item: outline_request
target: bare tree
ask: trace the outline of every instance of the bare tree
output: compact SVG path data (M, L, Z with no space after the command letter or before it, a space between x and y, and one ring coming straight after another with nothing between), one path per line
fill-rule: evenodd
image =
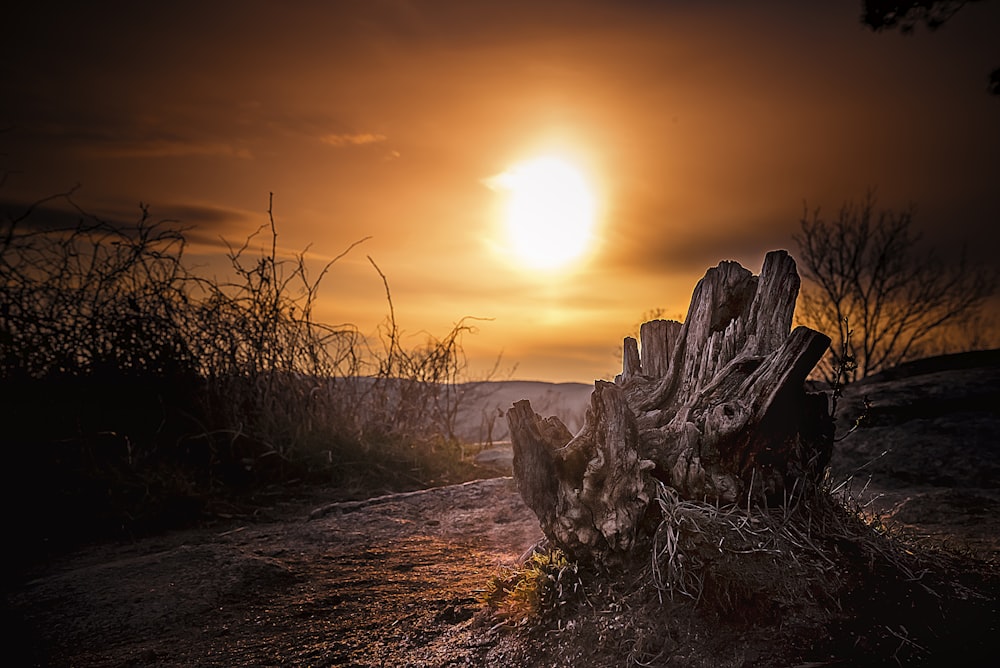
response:
M850 377L843 380L855 380L921 355L922 347L942 333L944 327L966 318L972 322L996 287L996 272L969 267L964 252L957 262L946 263L933 251L921 256L918 246L920 236L913 231L913 207L901 211L877 210L875 194L869 192L860 203L847 202L832 221L825 220L818 209L804 212L800 234L795 236L802 273L808 283L799 302L799 320L830 335L833 341L829 355L818 368L832 382L841 370L849 369Z

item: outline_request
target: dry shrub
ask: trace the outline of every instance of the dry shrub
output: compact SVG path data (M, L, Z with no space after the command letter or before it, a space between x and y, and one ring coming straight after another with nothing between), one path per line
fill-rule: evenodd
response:
M30 498L50 519L61 516L55 496L85 517L99 503L109 526L129 529L142 523L139 505L173 507L181 496L188 519L201 513L207 495L236 491L250 495L266 484L312 479L353 486L357 491L409 488L469 477L459 460L453 421L466 389L462 337L475 329L464 319L440 340L429 335L419 347L406 348L392 313L374 346L352 325L326 325L313 317L322 280L356 242L311 275L304 254L279 256L275 220L269 204L267 222L228 255L231 272L222 279L202 277L188 267L185 255L188 230L173 221L155 221L144 205L135 223L105 221L78 208L70 191L0 220L0 371L6 443L15 467L25 474L15 495ZM54 203L69 206L69 216L52 214Z
M188 345L189 279L182 264L185 242L183 230L164 222L152 222L147 208L142 205L140 219L132 226L118 226L76 210L80 217L73 225L31 225L33 208L20 217L0 222L0 284L4 293L0 313L0 371L6 380L41 379L101 374L162 377L193 372L196 362Z

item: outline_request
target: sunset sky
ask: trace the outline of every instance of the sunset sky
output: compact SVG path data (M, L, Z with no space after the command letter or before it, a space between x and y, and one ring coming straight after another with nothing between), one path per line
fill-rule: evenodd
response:
M351 322L370 335L387 313L384 289L369 254L389 279L398 322L415 345L426 332L442 336L464 315L483 319L465 343L472 376L488 371L502 352L501 372L520 379L588 382L616 374L621 340L650 308L682 316L696 281L721 259L735 259L757 273L768 249L790 249L805 204L831 212L874 187L886 208L916 204L916 221L929 243L954 254L967 241L973 261L995 265L1000 238L1000 97L987 94L988 73L1000 64L1000 2L972 3L936 32L874 33L860 23L861 3L855 0L801 2L529 0L494 2L396 0L188 2L95 2L45 10L41 4L5 11L0 63L0 170L11 172L0 192L0 207L9 212L80 183L75 201L104 218L134 220L143 201L156 218L174 218L193 226L193 260L210 266L225 248L222 238L238 243L265 221L271 191L281 247L289 253L309 248L316 266L370 235L335 265L323 283L319 318L330 323ZM517 185L545 182L522 166L544 156L567 168L592 207L594 223L582 255L558 267L540 267L509 237L505 214Z

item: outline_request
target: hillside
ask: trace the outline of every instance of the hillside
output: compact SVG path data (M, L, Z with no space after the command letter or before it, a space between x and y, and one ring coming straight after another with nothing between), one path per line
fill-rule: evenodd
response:
M467 397L460 408L457 423L457 435L467 443L478 443L506 441L509 437L506 421L501 414L516 401L527 398L538 413L546 415L556 415L574 432L582 426L586 408L593 386L580 383L556 383L510 380L471 384ZM492 432L488 429L492 420Z

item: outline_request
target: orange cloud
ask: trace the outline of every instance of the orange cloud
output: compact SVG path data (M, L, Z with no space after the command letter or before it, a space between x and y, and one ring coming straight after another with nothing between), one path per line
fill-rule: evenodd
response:
M375 133L344 133L340 134L329 134L321 137L321 142L335 147L358 146L383 142L388 138L384 135Z
M141 140L133 142L115 145L98 147L90 151L91 155L113 158L170 158L216 156L233 157L244 160L252 159L253 155L248 149L236 147L224 142L205 141L165 140Z

